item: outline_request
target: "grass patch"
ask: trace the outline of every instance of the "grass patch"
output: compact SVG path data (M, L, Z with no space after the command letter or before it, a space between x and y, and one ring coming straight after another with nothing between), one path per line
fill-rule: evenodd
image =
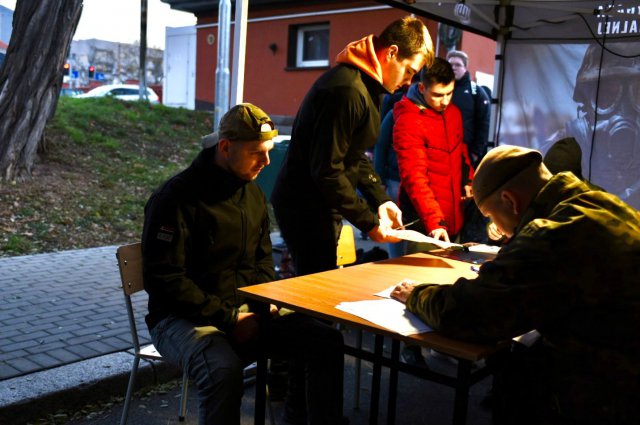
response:
M188 165L200 150L200 136L211 132L213 115L209 113L135 102L125 102L110 98L77 99L60 98L55 116L48 125L45 132L46 150L41 154L30 179L0 186L0 203L4 206L0 213L0 256L16 255L119 244L139 240L142 228L143 208L149 196L159 184Z

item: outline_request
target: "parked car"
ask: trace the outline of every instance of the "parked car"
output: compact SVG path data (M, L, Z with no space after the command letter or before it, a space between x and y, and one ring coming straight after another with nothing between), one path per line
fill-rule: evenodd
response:
M139 100L139 85L123 84L112 84L110 85L103 85L95 88L85 93L75 96L77 98L86 98L110 96L119 99L127 101L135 101ZM159 97L151 88L147 87L147 96L150 103L155 104L159 103Z
M60 96L67 96L74 97L76 96L84 93L83 91L79 89L69 88L62 88L60 92Z

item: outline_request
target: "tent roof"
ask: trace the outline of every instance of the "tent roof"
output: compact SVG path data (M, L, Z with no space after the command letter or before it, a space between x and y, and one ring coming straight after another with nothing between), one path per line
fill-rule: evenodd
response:
M219 0L160 0L164 3L167 3L173 9L191 13L207 12L214 11L218 12ZM282 7L291 7L292 3L296 6L302 6L312 4L325 3L329 2L336 3L344 2L339 0L324 0L320 1L316 0L249 0L249 7L252 9L272 9ZM235 8L235 1L231 1L232 8Z
M524 40L582 41L597 38L602 39L605 34L607 39L635 37L640 40L640 0L604 0L594 1L572 0L378 0L378 1L440 22L495 39L501 34L508 38ZM464 14L465 9L468 13L468 19L465 23ZM608 7L613 3L616 7Z

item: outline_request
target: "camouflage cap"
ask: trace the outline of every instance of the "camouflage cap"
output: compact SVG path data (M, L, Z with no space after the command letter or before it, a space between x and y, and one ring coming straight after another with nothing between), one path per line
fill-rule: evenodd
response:
M492 194L506 183L532 164L540 164L542 161L542 156L539 151L518 146L502 145L489 151L478 166L472 183L473 193L475 203L479 206Z
M203 137L201 141L203 149L206 149L215 146L219 141L224 139L232 141L264 141L273 139L278 133L274 124L266 113L258 107L249 103L242 103L231 108L221 119L217 131Z

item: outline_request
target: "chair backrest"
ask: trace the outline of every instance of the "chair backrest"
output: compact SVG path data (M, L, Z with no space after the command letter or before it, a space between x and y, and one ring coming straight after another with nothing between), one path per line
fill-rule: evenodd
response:
M337 266L341 267L345 265L354 263L357 260L354 234L351 225L343 224L337 246Z
M126 305L133 344L136 353L140 353L141 347L139 341L133 307L131 299L131 295L144 289L143 281L141 243L135 243L118 247L116 252L116 256L120 272L122 287Z
M118 247L116 254L121 277L123 291L129 296L144 289L143 283L142 266L142 262L141 243L135 243Z

